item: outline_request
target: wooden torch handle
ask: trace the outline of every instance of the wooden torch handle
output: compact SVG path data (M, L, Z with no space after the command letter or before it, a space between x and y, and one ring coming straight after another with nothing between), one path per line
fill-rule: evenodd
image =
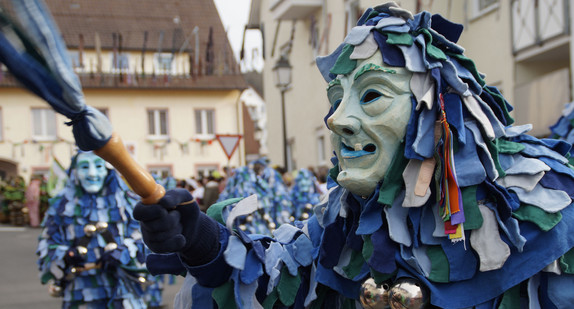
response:
M165 189L154 180L150 173L139 165L135 161L128 152L123 143L119 135L114 132L110 140L101 148L94 151L94 153L113 165L121 174L126 180L134 192L140 196L142 204L156 204L165 194Z

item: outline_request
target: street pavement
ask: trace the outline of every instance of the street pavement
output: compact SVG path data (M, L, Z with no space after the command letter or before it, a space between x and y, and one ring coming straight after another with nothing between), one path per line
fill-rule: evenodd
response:
M41 232L40 228L20 227L0 224L0 309L54 309L61 308L61 298L54 298L49 295L47 286L40 283L36 261L37 257L35 253L38 236ZM171 285L166 285L163 295L165 308L173 308L173 299L183 281L183 277L178 277L175 284Z

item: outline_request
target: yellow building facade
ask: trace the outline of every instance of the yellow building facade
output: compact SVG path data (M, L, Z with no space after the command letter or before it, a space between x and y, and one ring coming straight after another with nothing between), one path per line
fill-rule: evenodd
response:
M139 8L134 10L132 5L110 1L87 2L47 1L69 49L71 58L84 90L86 103L102 111L109 119L114 129L121 137L128 150L138 163L151 172L163 177L170 176L180 179L205 176L214 171L222 173L225 166L237 166L245 164L245 153L242 137L230 160L218 140L218 135L235 135L244 137L244 123L240 97L247 85L239 70L213 2L193 1L182 3L178 1L138 1ZM56 158L66 169L76 148L70 127L64 123L70 120L53 112L47 103L21 87L3 65L0 86L1 139L0 144L0 176L22 176L28 181L33 174L47 174Z

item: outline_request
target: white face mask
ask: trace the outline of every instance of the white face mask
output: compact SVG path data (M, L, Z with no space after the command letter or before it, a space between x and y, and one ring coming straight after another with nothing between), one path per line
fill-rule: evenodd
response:
M406 133L406 129L412 109L410 83L412 75L407 69L399 67L389 67L383 63L381 53L377 52L368 59L358 61L357 67L351 74L338 76L338 82L331 82L327 91L328 97L334 111L327 122L332 133L331 140L339 161L340 172L336 180L351 192L358 195L366 197L371 194L387 172L394 156L401 155L396 153Z
M77 157L75 170L76 172L76 176L84 190L88 193L97 193L102 189L105 179L108 173L105 162L103 159L90 152L80 153Z

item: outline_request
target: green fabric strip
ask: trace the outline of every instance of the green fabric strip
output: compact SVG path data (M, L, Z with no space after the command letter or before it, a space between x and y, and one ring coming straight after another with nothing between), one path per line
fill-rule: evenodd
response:
M379 192L378 203L384 205L391 205L400 191L404 186L404 182L402 176L402 174L408 163L408 159L404 158L404 151L405 145L402 143L396 153L388 170L384 178L383 183L380 188Z
M504 293L500 304L498 308L501 309L510 309L521 308L520 295L520 285L511 288Z
M562 256L559 260L561 268L564 274L565 273L570 274L574 274L574 248L572 249L571 249Z
M345 298L341 307L339 308L344 309L355 309L357 308L355 304L355 299Z
M499 177L503 177L507 175L506 174L502 167L499 160L498 149L496 146L495 142L492 141L487 138L483 139L487 145L488 148L492 158L495 165L495 167L499 174Z
M388 38L386 42L386 43L396 45L405 45L410 46L412 45L414 41L413 37L410 34L406 33L399 33L388 32L384 33L386 34Z
M352 250L351 258L349 264L343 267L343 270L348 278L352 279L359 275L363 266L365 262L365 260L363 257L362 252L358 251Z
M463 66L470 71L473 76L478 83L483 87L487 84L480 74L476 67L475 63L469 58L468 58L462 54L454 53L446 53L450 56L456 59Z
M467 230L479 229L483 223L483 218L478 206L476 198L477 186L471 186L467 187L461 188L462 194L464 215L465 215L464 229Z
M395 277L398 271L398 269L394 272L390 274L385 274L375 271L377 270L371 269L371 276L375 281L376 284L379 285L388 280Z
M497 139L495 145L500 153L507 154L514 154L518 153L523 150L525 146L519 143L514 142L502 139Z
M223 209L227 206L238 202L242 200L244 198L242 197L238 198L232 198L221 201L214 204L207 209L206 214L213 219L220 223L224 225L226 224L223 219L222 214Z
M329 175L338 185L337 178L337 177L339 173L339 166L337 163L334 167L329 170Z
M428 246L426 253L429 258L431 262L431 271L429 275L429 280L436 282L441 282L445 283L449 282L449 263L445 253L440 246Z
M548 231L561 221L562 217L561 212L551 213L546 212L542 209L536 206L531 205L527 204L522 204L512 215L516 218L522 221L527 221L531 222L535 224L543 231Z
M300 274L299 273L295 276L290 275L285 267L281 273L281 277L279 282L277 286L277 289L279 296L280 301L287 307L293 305L296 296L301 282Z
M363 241L362 254L365 261L368 261L371 257L373 253L374 249L374 247L371 240L371 235L367 235L363 236Z
M419 35L418 34L422 33L424 35L426 44L426 53L431 57L438 60L447 60L446 54L439 48L433 45L432 42L433 42L432 35L428 29L422 28L416 32L415 37Z
M44 284L45 284L50 280L54 278L56 278L50 273L44 273L41 277L41 283Z
M279 296L278 295L277 289L275 288L265 299L262 305L264 309L273 309L276 302Z
M321 309L329 288L319 283L316 289L315 289L317 296L317 297L311 304L309 308L310 309Z
M499 94L494 92L487 87L483 87L483 90L490 94L495 100L501 108L504 114L504 116L507 122L507 125L510 125L514 123L514 119L511 117L510 112L506 103L506 100Z
M232 309L237 308L235 301L234 294L234 285L233 281L229 281L224 284L216 288L212 292L212 298L217 302L218 308L223 309Z
M337 75L341 74L344 75L351 73L355 69L357 64L357 60L351 59L350 60L350 56L354 50L354 45L346 44L343 48L333 67L331 68L330 72Z

